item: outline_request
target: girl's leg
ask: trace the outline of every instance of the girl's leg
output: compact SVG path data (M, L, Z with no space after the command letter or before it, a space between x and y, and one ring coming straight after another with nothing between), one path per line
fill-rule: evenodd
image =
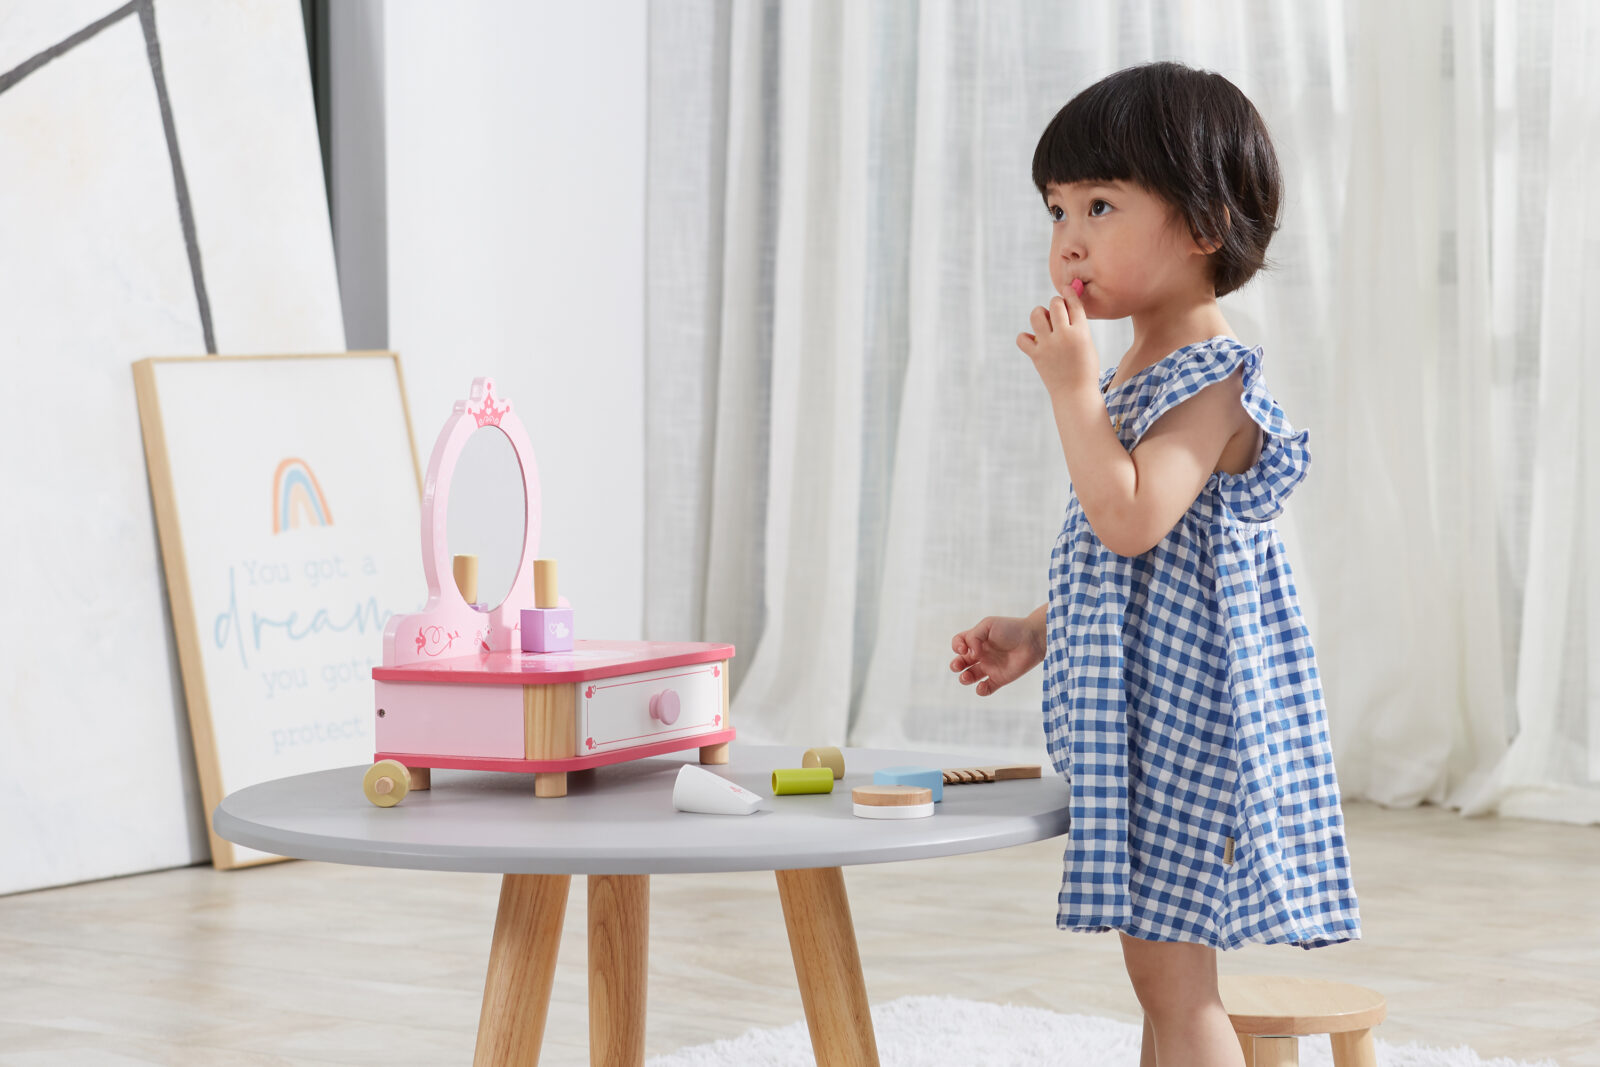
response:
M1145 1015L1143 1022L1140 1061L1140 1067L1158 1067L1155 1053L1154 1030L1149 1017Z
M1243 1054L1217 990L1216 951L1205 945L1146 941L1120 934L1126 967L1154 1038L1155 1062L1162 1067L1243 1067Z

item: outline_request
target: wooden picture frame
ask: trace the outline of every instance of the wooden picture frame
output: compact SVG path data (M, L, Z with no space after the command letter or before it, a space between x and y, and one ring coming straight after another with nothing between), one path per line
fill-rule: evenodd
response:
M260 781L371 760L371 667L380 663L386 619L418 608L417 547L423 485L399 356L389 351L315 355L171 357L139 360L133 368L148 473L213 863L223 870L277 859L219 838L209 816L225 794Z

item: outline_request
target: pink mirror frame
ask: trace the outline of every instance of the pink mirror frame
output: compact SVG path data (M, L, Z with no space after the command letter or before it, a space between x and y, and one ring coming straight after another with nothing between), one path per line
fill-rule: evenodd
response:
M474 378L468 400L458 400L438 436L427 468L421 514L421 544L424 574L429 591L427 604L421 613L391 617L384 628L383 666L390 667L519 649L521 610L534 607L532 572L539 539L541 515L540 484L532 447L525 429L509 400L496 396L492 378ZM480 611L465 602L454 580L447 534L448 498L454 468L470 435L486 426L496 427L508 437L522 472L525 507L524 535L521 556L512 585L503 602L490 611Z

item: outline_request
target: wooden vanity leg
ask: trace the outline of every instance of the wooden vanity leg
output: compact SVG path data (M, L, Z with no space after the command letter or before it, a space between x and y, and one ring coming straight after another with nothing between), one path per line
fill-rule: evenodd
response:
M475 1067L534 1067L538 1064L570 882L570 875L506 875L503 880L487 972L474 1060Z
M877 1067L879 1061L861 965L841 869L839 867L775 871L802 1000L818 1067Z
M644 1061L648 958L649 875L588 875L588 951L590 1067L642 1067Z
M568 759L576 755L575 729L576 703L576 686L572 684L524 686L525 758L532 760L553 759ZM535 772L535 797L563 797L567 795L567 774L563 772Z
M407 767L410 778L409 791L415 792L431 789L431 769L424 767Z

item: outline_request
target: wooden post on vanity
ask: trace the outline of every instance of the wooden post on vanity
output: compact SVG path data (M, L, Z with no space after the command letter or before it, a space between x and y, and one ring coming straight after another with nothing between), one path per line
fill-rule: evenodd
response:
M576 755L575 725L576 703L576 684L526 685L524 690L525 759L566 759ZM561 797L567 795L567 774L563 772L535 772L535 796L540 797Z

